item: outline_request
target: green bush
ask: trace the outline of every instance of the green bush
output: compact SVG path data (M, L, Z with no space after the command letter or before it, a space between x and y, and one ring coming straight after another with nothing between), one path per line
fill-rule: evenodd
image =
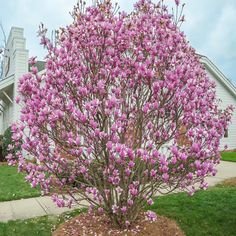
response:
M12 134L11 127L8 127L4 133L2 143L2 152L4 160L5 158L8 154L8 146L9 144L13 144L12 138Z
M0 162L4 161L2 150L3 136L4 135L0 135Z
M12 139L12 134L11 127L8 127L4 133L2 141L2 151L3 161L6 161L6 156L7 156L9 152L8 149L8 145L10 145L10 144L14 146L14 141ZM19 152L19 148L15 148L11 153L14 155L18 150Z
M3 135L0 135L0 145L2 148L2 145Z

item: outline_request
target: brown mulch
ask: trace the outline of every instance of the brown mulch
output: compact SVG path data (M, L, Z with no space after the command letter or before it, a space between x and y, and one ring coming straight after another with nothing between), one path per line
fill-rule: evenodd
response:
M0 162L0 166L5 166L9 164L6 162Z
M52 236L107 236L111 235L124 236L134 236L132 235L139 236L183 236L185 235L176 222L167 218L163 216L159 216L155 222L151 222L145 219L143 213L142 216L138 223L128 230L122 230L122 231L112 228L111 227L108 220L106 216L102 215L102 216L87 214L89 213L84 213L60 225L52 234Z
M226 149L228 150L224 150L223 152L236 152L236 149Z
M232 177L234 178L230 178L223 181L218 185L220 185L234 187L236 187L236 177Z

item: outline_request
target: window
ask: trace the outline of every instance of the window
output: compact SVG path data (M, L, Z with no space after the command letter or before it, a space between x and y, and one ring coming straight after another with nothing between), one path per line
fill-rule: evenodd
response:
M225 129L224 138L228 138L228 129Z

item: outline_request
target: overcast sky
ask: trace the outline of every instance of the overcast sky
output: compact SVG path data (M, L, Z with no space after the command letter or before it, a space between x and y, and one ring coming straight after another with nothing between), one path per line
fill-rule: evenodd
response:
M188 39L197 52L205 55L232 81L236 84L236 4L236 0L185 0L186 5L184 12L186 17L186 21L182 27L186 34ZM27 47L29 50L31 56L37 55L39 59L42 59L44 54L43 50L39 44L39 40L36 35L37 35L38 25L42 22L46 25L49 30L57 29L58 27L68 25L71 21L71 17L69 13L72 9L77 0L41 0L37 1L33 0L0 0L0 21L3 25L7 34L9 33L11 26L23 27L25 31L25 36L27 40ZM132 9L135 0L117 0L122 10L129 11ZM175 0L166 0L167 5L168 4ZM0 39L2 39L2 35L0 35Z

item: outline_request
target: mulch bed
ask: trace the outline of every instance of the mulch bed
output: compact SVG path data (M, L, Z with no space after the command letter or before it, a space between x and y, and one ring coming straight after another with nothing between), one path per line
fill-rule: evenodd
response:
M236 187L236 177L232 177L234 178L230 178L225 180L220 183L222 185L232 187Z
M225 150L222 152L236 152L236 149L227 149L229 150Z
M5 166L9 164L6 162L0 162L0 166Z
M87 214L89 213L84 213L60 225L52 234L52 236L107 236L111 235L124 236L134 236L132 235L139 236L183 236L185 235L176 222L167 218L163 216L159 216L155 222L151 222L145 219L144 213L140 218L136 225L129 229L123 230L121 231L111 227L108 220L106 216L102 215L102 216Z

